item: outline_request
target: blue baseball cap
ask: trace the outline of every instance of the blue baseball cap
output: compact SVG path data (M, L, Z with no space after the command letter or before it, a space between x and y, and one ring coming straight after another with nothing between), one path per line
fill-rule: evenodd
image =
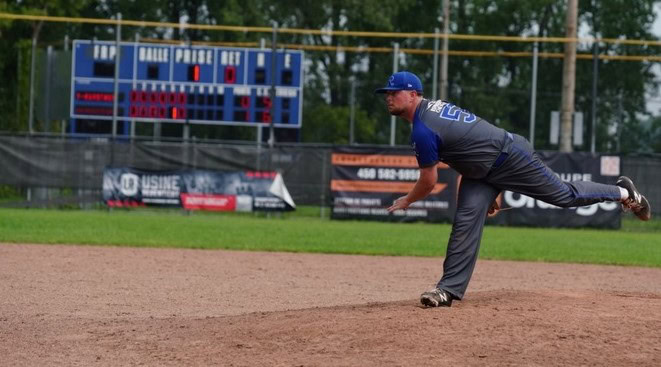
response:
M406 71L402 71L392 74L389 78L387 84L385 87L375 90L375 93L385 93L388 91L411 90L416 91L422 93L422 85L420 79L414 74L410 72Z

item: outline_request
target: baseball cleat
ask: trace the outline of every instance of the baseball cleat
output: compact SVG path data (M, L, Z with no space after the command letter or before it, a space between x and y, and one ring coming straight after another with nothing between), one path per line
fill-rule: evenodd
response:
M630 209L640 220L647 221L651 218L651 209L648 201L635 187L631 179L625 176L622 176L617 179L616 185L627 190L630 197L622 202L623 209Z
M437 288L435 288L422 294L420 300L422 304L428 307L450 307L452 303L453 297L450 293L444 290Z

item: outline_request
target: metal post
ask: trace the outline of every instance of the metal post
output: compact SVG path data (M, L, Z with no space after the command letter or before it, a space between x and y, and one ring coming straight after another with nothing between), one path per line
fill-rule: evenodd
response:
M33 111L34 107L34 92L35 74L36 52L36 46L37 42L38 32L33 32L32 45L31 61L30 82L29 108L28 127L29 134L34 134L34 115Z
M269 124L269 148L273 148L275 141L274 126L275 104L276 92L275 88L276 82L276 52L277 30L278 25L275 21L273 25L272 36L272 41L271 70L270 74L271 78L271 83L270 96L271 102L270 111L271 120Z
M399 43L395 43L394 45L393 60L393 73L396 73L398 71L399 51ZM395 145L396 125L396 120L395 116L391 116L391 122L390 141L390 145L393 146Z
M356 78L352 76L351 81L350 104L350 111L349 144L353 146L355 139L354 135L355 117L355 100L356 82Z
M593 70L592 93L592 102L591 141L591 153L595 154L596 150L596 139L597 105L597 101L598 67L599 61L598 54L598 50L599 46L596 40L593 44Z
M46 69L44 75L45 79L44 102L44 131L48 134L50 131L51 126L50 115L50 102L51 96L50 92L51 88L51 76L53 52L53 48L50 44L47 48L47 52Z
M321 171L321 197L320 214L320 218L325 218L326 193L328 189L327 185L329 180L328 180L327 176L328 158L328 154L322 150L322 164L320 165Z
M67 33L64 38L64 47L65 55L69 50L69 37ZM67 119L66 118L61 120L61 135L64 136L66 132L66 123Z
M537 75L538 73L538 42L536 41L534 42L533 55L532 78L530 113L530 135L529 140L534 149L535 131L535 125L536 103Z
M576 40L577 30L577 16L578 0L568 0L566 22L566 38L573 39L565 43L565 48L563 66L562 95L561 123L560 148L560 152L573 152L572 141L572 130L573 116L575 105L575 85L576 63L576 52L577 44Z
M439 34L440 32L438 28L435 28L435 33L436 37L434 39L433 63L432 90L432 100L436 100L437 95L437 91L438 85L437 87L438 69L438 62L439 40Z
M117 131L118 100L118 82L120 67L120 56L121 26L121 21L122 17L121 13L117 13L116 40L115 63L114 81L113 104L112 129L112 137L113 141L116 137Z
M189 140L190 136L190 125L189 123L185 123L183 127L182 138L184 142L187 142Z
M618 118L616 128L616 151L618 154L621 150L621 133L623 126L624 122L623 101L623 96L622 91L618 91Z
M448 62L449 40L448 38L449 30L450 17L449 0L443 0L443 23L444 27L443 38L443 46L442 65L441 72L440 95L440 99L444 100L448 100Z
M256 164L258 172L260 170L261 162L261 146L263 138L263 124L256 124L256 138L257 160ZM266 47L266 42L264 38L260 38L260 49L265 49Z
M185 121L182 127L182 141L185 142L187 141L189 136L190 122L191 117L189 113L187 111ZM192 41L190 38L185 42L187 42L187 46L189 50L193 53L192 46ZM194 85L190 85L189 87L191 93L195 92L196 86ZM198 93L203 94L202 91L202 87L198 85L197 86Z
M17 71L16 78L17 76L16 101L16 126L19 127L20 125L20 104L21 76L22 52L22 48L18 48L17 57L18 58L17 63Z
M256 151L256 170L259 171L261 170L261 161L262 147L261 147L263 136L263 129L260 123L260 126L257 126L257 139L256 144L257 142Z
M132 79L132 90L136 90L137 85L136 76L137 72L136 67L138 55L137 55L139 47L140 38L140 34L136 33L134 36L134 76ZM136 120L131 118L130 123L130 139L132 142L135 138Z

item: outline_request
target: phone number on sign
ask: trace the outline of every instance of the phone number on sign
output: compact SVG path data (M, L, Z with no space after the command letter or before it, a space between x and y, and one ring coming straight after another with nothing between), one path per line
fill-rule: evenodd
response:
M404 169L378 168L359 168L357 174L358 178L363 179L368 179L408 181L416 181L419 176L419 169Z

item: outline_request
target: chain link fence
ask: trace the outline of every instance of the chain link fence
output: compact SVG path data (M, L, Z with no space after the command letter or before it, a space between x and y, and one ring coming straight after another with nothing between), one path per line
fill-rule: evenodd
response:
M64 139L59 137L7 135L0 137L0 167L3 167L0 184L11 188L15 194L13 200L4 200L3 206L42 207L66 205L83 207L102 204L101 192L104 167L129 167L146 170L162 170L195 169L221 171L272 170L280 172L290 193L297 205L304 205L326 207L330 205L331 154L335 146L320 144L276 144L273 148L263 145L240 144L229 142L176 142L141 140L75 139ZM643 192L651 203L654 214L661 215L661 155L623 155L621 159L621 173L634 179L638 188ZM400 146L401 151L410 151L410 147Z

